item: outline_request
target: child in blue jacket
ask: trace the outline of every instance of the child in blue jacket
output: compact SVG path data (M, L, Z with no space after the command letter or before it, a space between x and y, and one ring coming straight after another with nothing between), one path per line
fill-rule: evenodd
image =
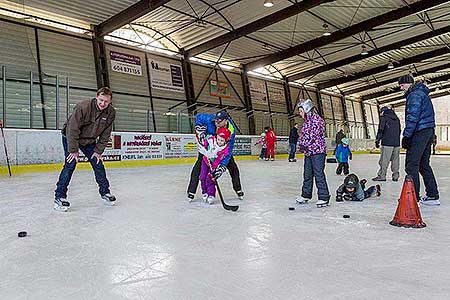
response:
M349 139L347 138L343 138L342 140L342 144L339 145L336 150L335 156L338 163L338 166L336 172L337 175L341 175L343 169L344 175L349 175L349 165L348 161L352 159L352 153L349 146Z

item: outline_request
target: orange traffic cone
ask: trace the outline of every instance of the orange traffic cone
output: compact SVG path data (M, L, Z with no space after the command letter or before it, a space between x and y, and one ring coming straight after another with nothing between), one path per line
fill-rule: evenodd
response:
M422 220L417 200L413 182L412 177L408 175L405 179L401 194L398 205L395 215L393 219L389 224L394 226L405 227L422 228L427 226Z

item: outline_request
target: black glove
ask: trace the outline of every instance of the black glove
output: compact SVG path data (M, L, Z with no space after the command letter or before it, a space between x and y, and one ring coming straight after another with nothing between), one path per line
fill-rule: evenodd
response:
M352 197L353 199L352 195L348 194L345 194L344 196L344 200L348 201L352 201Z
M375 146L376 148L380 148L380 141L375 141Z
M339 195L336 195L336 202L343 202L343 198L341 194L337 194Z
M220 165L211 173L215 180L216 180L226 171L226 167L222 165Z
M406 137L403 137L401 142L402 146L402 148L407 149L411 148L410 147L410 138Z
M195 127L196 133L196 137L199 143L203 146L204 140L206 138L206 134L207 126L203 125L196 125Z

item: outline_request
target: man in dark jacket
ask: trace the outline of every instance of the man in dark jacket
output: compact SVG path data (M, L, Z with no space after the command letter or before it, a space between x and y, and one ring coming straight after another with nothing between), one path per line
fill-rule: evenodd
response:
M299 135L298 131L299 125L298 123L295 123L293 128L291 130L289 136L289 143L290 147L289 158L289 162L296 162L295 156Z
M96 98L80 101L76 106L72 114L62 129L62 142L64 150L65 158L63 170L61 171L55 192L54 209L61 211L67 211L71 204L66 200L67 196L67 189L76 166L80 149L89 161L94 171L96 180L102 200L109 205L114 205L116 198L110 194L109 183L106 177L106 172L102 160L102 156L110 137L115 116L115 109L111 106L112 96L111 89L104 87L97 91Z
M342 145L342 139L346 137L345 133L343 128L342 128L336 133L335 140L335 148L333 152L333 156L334 154L335 156L336 150L341 143Z
M416 195L419 201L420 184L419 177L419 172L422 176L425 185L426 195L420 198L420 202L426 205L440 205L438 188L434 174L430 164L431 147L435 131L435 115L432 103L429 94L429 90L423 83L419 82L414 84L414 79L409 75L400 77L399 82L400 88L405 91L406 100L405 113L405 128L403 132L402 147L407 150L406 157L406 173L413 178Z
M400 146L400 136L401 134L400 121L395 112L390 107L382 107L380 114L379 126L375 142L377 148L380 148L380 141L381 143L381 154L379 162L380 169L379 169L377 177L373 178L374 181L386 181L386 175L389 164L391 162L392 178L393 181L398 181L399 179Z

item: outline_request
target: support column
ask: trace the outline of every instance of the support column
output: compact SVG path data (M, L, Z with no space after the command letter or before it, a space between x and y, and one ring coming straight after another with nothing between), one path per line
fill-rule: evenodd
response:
M270 103L270 99L268 85L266 80L264 81L265 85L266 93L267 97L268 105L270 120L270 126L273 130L274 129L272 116L272 112Z
M185 93L187 103L187 107L190 123L191 133L195 132L194 131L194 125L191 118L195 114L196 108L196 98L194 86L194 82L192 74L192 69L191 64L184 49L183 51L182 68Z
M291 94L289 86L289 83L286 77L285 76L283 85L284 87L284 92L286 103L287 108L288 116L290 127L291 128L293 127L295 122L294 117L295 113L293 108Z
M344 95L342 93L340 96L343 111L344 119L344 124L345 130L347 133L347 135L349 130L348 117L348 113L346 105L346 100Z
M45 106L45 102L43 86L43 75L40 56L40 52L39 39L38 30L39 29L35 28L35 38L37 62L38 66L39 82L40 93L41 105L42 112L43 126L44 129L47 129L47 122Z
M147 72L147 76L149 93L149 99L150 99L149 103L152 111L151 116L152 114L152 119L153 131L156 132L157 132L156 121L152 93L151 81L150 74L150 67L148 61L148 56L146 52L145 55L145 60ZM150 128L147 126L149 131Z
M246 68L244 67L241 71L241 76L242 84L244 91L244 99L246 111L247 119L248 117L249 133L251 135L255 135L256 133L256 127L253 108L251 99L250 88L247 72Z
M361 101L360 103L362 111L363 122L363 126L364 130L365 139L369 139L369 137L367 125L367 119L365 110L363 102Z
M319 90L316 90L316 94L318 101L317 100L318 104L318 110L319 114L323 119L324 117L324 113L323 109L322 98Z
M93 45L94 61L96 70L97 88L106 87L110 87L109 73L108 70L107 57L105 45L103 37L99 37L98 32L98 27L93 25L93 37L92 41Z

